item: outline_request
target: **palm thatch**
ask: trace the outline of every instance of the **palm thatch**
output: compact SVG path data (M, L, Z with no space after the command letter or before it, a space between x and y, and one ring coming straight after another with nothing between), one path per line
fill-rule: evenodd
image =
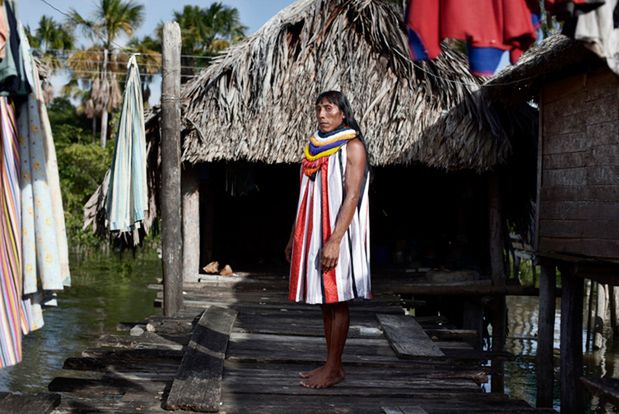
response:
M231 48L182 88L182 158L186 165L220 160L271 163L298 163L308 135L316 128L313 111L315 98L320 92L331 89L342 90L349 99L366 138L371 163L377 166L418 163L451 171L467 169L482 172L506 163L512 151L511 138L535 135L535 128L531 129L532 110L526 106L496 109L488 105L480 92L481 81L470 74L466 57L448 47L434 62L413 63L409 57L407 39L400 13L387 0L299 0L273 17L253 36ZM160 108L156 107L147 116L147 134L153 148L158 148ZM104 192L98 191L85 210L85 227L92 223L97 227L97 212L103 209ZM152 192L159 188L153 178L148 182ZM158 169L158 163L149 161L149 169Z
M586 44L563 35L552 35L526 52L515 65L506 68L482 86L485 97L491 101L516 102L522 102L533 98L547 80L582 72L604 66L605 61L587 48Z
M351 0L301 0L283 10L264 25L254 36L235 46L184 87L182 95L186 125L183 153L184 161L194 163L221 160L243 160L270 163L297 163L307 135L315 129L313 101L320 92L331 89L341 90L348 96L367 139L371 162L376 165L405 164L416 161L438 168L486 170L505 160L509 153L507 134L475 95L480 82L469 73L465 56L448 49L435 61L415 64L409 59L407 40L400 16L387 1Z

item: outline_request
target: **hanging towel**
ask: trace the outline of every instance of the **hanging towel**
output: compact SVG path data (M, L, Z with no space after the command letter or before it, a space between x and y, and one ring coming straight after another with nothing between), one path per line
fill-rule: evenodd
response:
M120 121L116 141L113 161L111 169L110 186L106 203L106 221L111 231L128 232L136 230L145 216L148 206L148 199L146 177L146 148L143 106L139 69L134 54L128 62L128 72Z

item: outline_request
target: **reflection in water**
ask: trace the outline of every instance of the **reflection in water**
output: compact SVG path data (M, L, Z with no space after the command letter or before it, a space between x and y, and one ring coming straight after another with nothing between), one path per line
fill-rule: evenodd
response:
M506 343L507 350L515 354L515 360L505 363L506 390L511 396L524 399L534 406L536 393L535 372L535 358L537 342L538 297L511 296L507 298L508 313L508 337ZM584 375L594 377L600 377L619 378L619 341L614 343L610 339L605 349L584 353ZM558 382L559 372L560 320L560 299L557 299L554 333L555 363L554 408L558 410L560 401L560 390ZM595 396L591 401L590 407L591 413L609 413L618 412L609 404L601 403ZM586 332L583 328L583 350Z
M85 348L93 346L98 337L103 334L117 334L116 325L122 321L141 321L146 317L159 311L152 307L156 293L146 288L147 284L155 282L157 277L161 277L161 262L155 253L143 253L139 252L134 259L129 253L122 258L118 256L109 256L90 259L80 263L71 256L72 286L58 295L58 308L47 308L44 312L45 327L24 337L22 363L16 366L0 370L0 391L25 392L45 392L50 381L59 374L65 358L78 355Z

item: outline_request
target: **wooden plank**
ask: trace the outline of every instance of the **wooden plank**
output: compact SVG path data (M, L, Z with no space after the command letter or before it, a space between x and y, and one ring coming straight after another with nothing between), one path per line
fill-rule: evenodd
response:
M619 379L613 378L595 378L581 377L580 380L589 390L593 394L597 395L611 401L615 407L619 407Z
M382 412L385 414L428 414L422 407L418 406L399 406L397 407L381 407Z
M38 414L45 414L50 413L61 403L61 395L54 393L18 394L8 393L0 401L0 413Z
M580 167L569 167L552 169L548 169L544 166L542 187L563 186L605 185L619 185L619 168L616 164L606 165L601 165L597 162L591 161L592 166Z
M212 307L205 311L195 328L190 342L185 353L165 404L166 409L175 410L180 409L210 412L219 412L221 393L221 384L224 362L229 336L237 314L235 310L217 307Z
M586 124L586 134L590 143L593 145L614 145L619 144L619 122L607 120L609 122L604 122L593 124Z
M608 220L604 221L600 220L556 220L544 219L540 220L540 236L545 237L587 239L598 239L619 240L619 217L612 221Z
M444 358L445 354L438 348L428 336L420 325L412 317L396 315L377 314L377 317L390 344L396 354L401 358Z
M606 260L619 260L619 240L580 239L556 238L542 237L540 240L539 251L541 255L548 253L559 253L570 254L593 257Z
M556 201L583 201L606 202L619 202L619 185L589 185L579 186L574 185L570 186L545 186L541 191L541 198L543 202Z
M610 202L580 201L570 201L554 202L542 201L540 215L540 219L591 220L603 220L616 221L619 216L619 203Z

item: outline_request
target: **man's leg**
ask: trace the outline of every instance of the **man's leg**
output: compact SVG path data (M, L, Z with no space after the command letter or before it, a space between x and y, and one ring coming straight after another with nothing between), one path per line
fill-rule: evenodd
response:
M334 314L333 310L330 305L326 305L322 304L321 307L323 318L323 325L325 337L327 348L327 356L329 355L330 349L332 325ZM300 372L299 375L303 378L308 378L316 374L321 371L325 367L323 365L313 370L304 372Z
M344 379L344 373L342 363L342 356L348 333L350 320L348 305L345 301L333 304L325 305L331 308L333 315L331 323L331 332L328 349L328 354L326 363L317 373L301 382L301 385L312 388L324 388L332 386L336 384Z

